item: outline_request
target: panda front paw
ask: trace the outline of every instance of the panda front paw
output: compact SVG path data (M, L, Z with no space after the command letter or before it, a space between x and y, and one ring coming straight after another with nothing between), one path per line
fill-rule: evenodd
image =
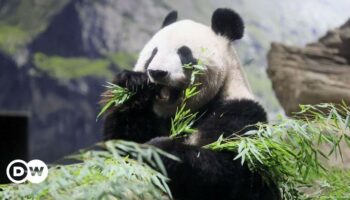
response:
M115 75L113 82L115 84L128 89L129 90L133 92L137 92L141 90L146 87L149 83L149 80L147 74L140 72L131 71L127 70L124 70Z
M129 100L126 106L127 107L138 107L147 105L152 102L152 101L155 97L158 90L159 90L157 85L153 83L150 82L148 77L146 73L132 71L126 70L124 70L117 74L116 73L113 83L122 87L126 88L130 91L134 92L135 93Z

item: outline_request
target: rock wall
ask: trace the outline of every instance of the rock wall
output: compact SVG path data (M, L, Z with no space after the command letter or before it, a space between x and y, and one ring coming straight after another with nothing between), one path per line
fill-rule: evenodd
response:
M35 38L30 47L33 52L44 52L49 55L58 55L68 57L78 56L99 57L118 51L135 52L139 51L152 33L159 29L162 21L162 16L165 16L170 8L164 7L154 1L122 0L104 0L100 1L80 0L72 0L54 17L46 30Z
M350 20L338 29L330 31L317 42L309 44L304 48L289 46L277 43L272 43L271 48L268 54L268 67L267 72L270 78L277 97L285 111L287 115L299 110L299 104L313 104L327 102L339 103L344 100L350 103Z
M29 118L29 139L28 143L29 149L29 158L38 158L47 161L53 161L62 156L69 153L92 144L101 139L100 128L101 123L96 123L96 114L99 109L97 104L99 96L92 92L83 93L79 89L79 85L86 84L91 91L95 91L101 93L103 88L99 84L103 81L96 78L86 78L69 82L68 85L63 85L57 80L48 76L31 76L29 72L31 68L30 64L19 67L16 64L10 57L0 52L0 92L5 95L0 95L0 109L3 113L17 111L25 112ZM16 133L5 133L15 135Z

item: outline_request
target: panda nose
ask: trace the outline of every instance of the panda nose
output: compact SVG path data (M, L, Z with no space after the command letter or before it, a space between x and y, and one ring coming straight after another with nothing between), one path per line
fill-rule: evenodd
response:
M167 71L159 70L152 70L148 69L148 72L151 77L155 80L159 80L165 78L168 74L168 72Z

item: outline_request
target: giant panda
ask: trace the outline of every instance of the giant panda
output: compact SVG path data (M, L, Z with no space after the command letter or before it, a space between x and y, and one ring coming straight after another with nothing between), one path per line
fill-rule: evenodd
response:
M165 17L162 27L149 41L144 47L140 53L134 69L130 71L126 70L116 74L114 83L137 93L121 106L114 108L107 114L104 126L104 134L105 140L116 139L123 139L153 145L180 158L181 162L162 158L170 179L169 185L175 199L279 199L279 192L275 185L267 182L257 173L251 172L247 165L241 165L241 160L234 160L235 155L231 152L215 152L201 147L216 141L221 135L225 137L242 130L246 131L253 128L246 126L267 121L266 113L262 107L254 98L244 74L232 43L243 37L244 25L240 16L231 9L221 8L214 11L211 20L211 27L189 20L177 21L177 12L173 11ZM200 113L200 118L195 122L194 127L198 131L185 138L169 139L170 120L174 115L183 98L183 91L189 85L190 73L182 67L187 64L196 64L199 58L206 69L198 78L199 86L199 94L187 100L187 106L191 111Z

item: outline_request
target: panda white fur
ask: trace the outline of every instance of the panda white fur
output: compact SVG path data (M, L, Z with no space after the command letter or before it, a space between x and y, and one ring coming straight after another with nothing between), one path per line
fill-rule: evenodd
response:
M200 147L217 140L220 135L228 136L243 129L248 130L252 128L244 128L248 125L267 121L265 111L254 99L231 41L239 39L243 36L244 25L242 20L238 14L228 8L217 9L213 14L211 27L189 20L177 21L177 14L174 10L164 20L162 29L157 32L145 46L141 52L133 71L123 71L116 75L114 83L127 88L137 93L128 102L121 107L115 108L108 114L105 121L104 132L105 139L123 139L142 143L147 142L168 152L180 158L182 162L178 162L164 158L164 163L171 181L169 184L175 199L279 199L278 189L272 184L267 184L259 174L251 172L246 165L242 166L239 160L234 160L235 155L228 152L214 152ZM183 69L183 65L197 63L199 58L207 70L199 77L200 87L200 93L189 100L187 104L190 109L201 113L201 118L193 125L198 131L187 138L173 139L168 138L170 127L170 120L183 98L183 90L188 86L191 73Z

